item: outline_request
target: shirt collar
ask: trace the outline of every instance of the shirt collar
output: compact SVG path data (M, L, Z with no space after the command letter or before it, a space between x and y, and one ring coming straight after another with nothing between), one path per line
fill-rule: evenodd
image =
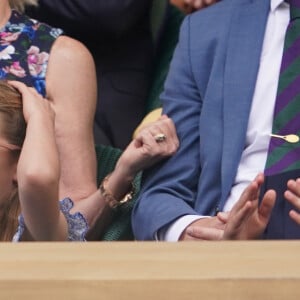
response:
M271 0L270 6L271 12L273 12L284 2L286 1L283 0Z

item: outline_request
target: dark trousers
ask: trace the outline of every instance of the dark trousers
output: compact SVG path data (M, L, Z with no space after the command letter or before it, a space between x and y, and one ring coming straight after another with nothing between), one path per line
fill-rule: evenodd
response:
M300 239L300 225L298 225L292 220L290 218L288 214L291 209L296 209L285 199L283 195L287 188L287 183L289 179L295 179L300 177L300 170L295 170L275 175L266 177L265 183L261 190L262 195L269 189L274 189L277 194L276 202L272 212L271 218L267 227L264 234L264 239Z

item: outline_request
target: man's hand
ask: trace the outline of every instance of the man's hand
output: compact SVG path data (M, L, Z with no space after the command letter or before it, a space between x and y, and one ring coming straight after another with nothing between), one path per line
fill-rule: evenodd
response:
M196 221L192 223L184 230L179 239L181 241L190 241L211 240L221 240L223 237L223 233L225 225L223 221L216 217L206 217L208 218L203 218Z
M276 194L274 190L270 190L265 193L260 204L259 203L259 194L260 188L264 181L264 175L259 173L254 180L245 190L238 201L231 210L229 214L219 213L218 216L220 220L226 224L223 239L257 239L262 235L269 221L274 204L275 204Z
M299 214L300 206L300 178L299 178L295 180L289 180L287 184L287 190L284 194L284 196L288 202L289 202L294 206L296 210L292 209L289 213L290 218L294 221L299 225L300 225L300 212ZM297 209L298 211L298 212L296 211Z

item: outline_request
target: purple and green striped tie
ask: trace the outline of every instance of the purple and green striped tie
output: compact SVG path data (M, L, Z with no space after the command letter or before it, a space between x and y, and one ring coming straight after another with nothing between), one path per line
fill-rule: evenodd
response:
M300 168L300 143L299 139L300 133L300 0L289 0L290 8L290 22L286 32L278 86L274 115L272 133L269 146L265 171L266 176L282 173Z

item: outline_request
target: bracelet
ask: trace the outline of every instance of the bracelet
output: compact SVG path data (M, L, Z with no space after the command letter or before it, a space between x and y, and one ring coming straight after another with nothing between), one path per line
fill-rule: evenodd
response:
M99 188L100 193L105 200L109 207L113 209L117 208L117 207L126 203L133 199L135 192L135 188L132 182L131 185L131 189L122 199L118 200L115 198L111 191L106 188L105 185L107 182L110 176L110 174L103 179L103 180Z

